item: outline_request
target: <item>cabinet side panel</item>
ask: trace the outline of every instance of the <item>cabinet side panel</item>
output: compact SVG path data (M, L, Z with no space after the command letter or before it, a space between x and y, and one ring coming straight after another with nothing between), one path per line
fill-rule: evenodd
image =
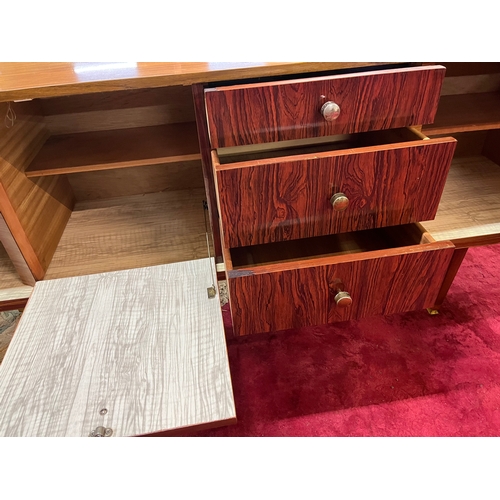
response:
M0 210L6 223L35 279L42 279L53 255L73 207L73 195L72 190L66 178L59 176L52 178L28 179L23 172L39 151L48 137L48 133L36 103L13 103L12 107L16 114L16 120L11 128L4 127L0 128ZM0 114L4 116L5 103Z

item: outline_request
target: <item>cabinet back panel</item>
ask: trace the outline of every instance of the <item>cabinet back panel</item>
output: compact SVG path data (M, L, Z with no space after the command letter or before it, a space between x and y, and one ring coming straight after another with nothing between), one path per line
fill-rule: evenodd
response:
M500 90L500 73L496 73L490 74L473 75L450 77L445 78L443 84L441 92L441 96L462 94L469 93L473 93L494 92Z
M74 191L75 199L79 202L88 200L105 199L147 193L154 193L164 191L172 191L204 187L200 160L191 162L181 162L174 164L145 166L122 169L77 173L69 175L68 179Z
M446 67L446 77L462 76L467 75L478 75L490 73L500 73L500 62L443 62L441 63L436 63Z
M175 86L164 88L102 93L78 96L69 96L45 99L40 101L47 125L52 135L130 128L176 123L191 122L195 120L194 109L190 87Z

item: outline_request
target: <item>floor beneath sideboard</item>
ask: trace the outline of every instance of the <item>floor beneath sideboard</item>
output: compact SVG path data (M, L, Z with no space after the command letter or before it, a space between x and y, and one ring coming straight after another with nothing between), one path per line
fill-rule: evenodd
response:
M431 316L425 311L419 311L247 337L229 341L228 349L238 420L237 425L194 434L209 437L241 436L500 436L500 245L470 248L438 316ZM229 314L226 310L225 321L229 322Z
M425 311L417 311L385 317L381 317L230 340L228 347L238 421L236 425L195 434L203 436L500 436L500 244L483 247L470 248L438 316L431 316ZM0 316L4 329L0 328L0 345L5 345L13 332L17 316ZM227 305L223 308L226 326L230 329L230 313Z

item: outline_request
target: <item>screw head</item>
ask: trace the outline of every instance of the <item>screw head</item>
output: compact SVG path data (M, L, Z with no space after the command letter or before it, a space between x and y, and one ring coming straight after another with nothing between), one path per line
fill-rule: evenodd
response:
M106 408L102 408L104 409L101 409L99 413L101 414L99 415L106 415L108 411Z

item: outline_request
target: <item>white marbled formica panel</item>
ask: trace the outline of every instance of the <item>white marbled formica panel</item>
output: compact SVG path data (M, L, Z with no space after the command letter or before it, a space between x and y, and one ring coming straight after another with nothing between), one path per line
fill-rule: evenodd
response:
M236 419L221 311L218 296L209 300L206 289L212 284L210 259L201 259L187 262L39 282L35 287L0 369L0 436L86 436L99 426L111 428L114 436L133 436ZM104 416L99 413L102 409L108 410Z

